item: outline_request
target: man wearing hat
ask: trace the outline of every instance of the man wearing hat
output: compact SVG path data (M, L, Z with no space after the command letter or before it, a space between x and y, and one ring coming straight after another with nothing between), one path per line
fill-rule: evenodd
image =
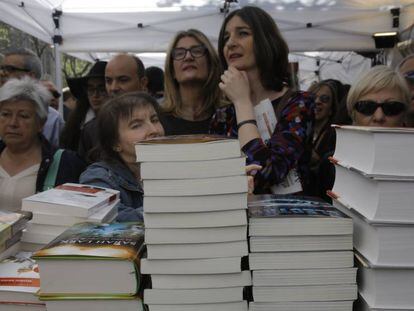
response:
M92 120L94 120L99 111L100 108L107 98L107 95L105 87L105 69L107 62L97 61L92 67L86 76L78 78L69 78L67 81L70 91L77 101L77 105L70 115L65 128L62 134L61 140L61 144L63 147L78 151L81 156L85 157L87 151L91 149L97 138L95 133L87 133L92 136L89 144L85 145L85 142L80 139L83 136L82 132L86 130L85 126Z

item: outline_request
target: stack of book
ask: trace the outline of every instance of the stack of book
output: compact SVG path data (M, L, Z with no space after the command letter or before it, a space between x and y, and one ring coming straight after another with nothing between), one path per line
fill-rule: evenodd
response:
M36 295L36 294L39 289L40 282L37 264L30 257L32 253L20 252L0 262L0 310L5 311L46 311L45 303L40 301Z
M207 311L220 310L233 311L247 310L247 302L242 300L244 287L251 285L251 277L249 271L242 271L242 257L248 255L247 232L247 178L245 172L245 158L241 155L239 141L222 137L203 135L190 135L192 136L166 137L150 140L136 145L137 160L140 164L144 191L144 207L145 241L147 248L147 258L142 261L141 273L151 274L152 288L144 291L144 301L149 307L150 311L198 310Z
M414 310L414 210L413 206L414 198L414 167L412 163L412 155L414 151L414 129L402 128L384 128L341 126L336 128L337 134L337 145L333 160L336 170L336 180L331 194L335 206L354 219L354 246L356 253L357 263L359 267L358 280L360 299L359 306L363 310Z
M143 305L140 297L144 284L139 272L140 257L143 251L144 231L142 223L118 223L106 224L80 223L71 227L42 249L36 252L33 257L39 265L40 283L39 298L46 302L47 311L71 311L75 310L102 311L120 310L125 311L136 311L143 310Z
M352 220L331 205L322 201L305 197L293 196L261 195L256 196L252 195L249 199L249 240L250 244L249 265L252 272L252 286L253 301L249 306L250 311L303 311L307 310L330 311L352 311L353 301L357 298L356 277L356 270L353 266L352 237Z
M2 260L17 253L20 249L20 240L22 236L23 230L25 228L29 218L27 215L25 215L8 211L0 211L0 260Z
M32 218L22 236L22 249L29 251L36 251L51 241L71 226L77 223L86 222L104 223L113 221L116 217L117 213L117 208L116 206L119 201L119 191L110 189L78 184L66 183L55 188L33 195L22 200L22 211L32 213Z

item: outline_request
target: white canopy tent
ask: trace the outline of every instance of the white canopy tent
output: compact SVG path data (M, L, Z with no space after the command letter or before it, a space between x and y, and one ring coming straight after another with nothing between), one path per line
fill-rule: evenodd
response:
M201 29L216 45L220 26L228 10L247 5L255 5L264 9L274 18L287 41L291 51L297 52L306 51L355 51L376 49L371 35L376 32L396 30L401 33L409 31L414 21L414 1L408 0L237 0L152 0L0 0L0 20L55 46L58 51L73 53L82 53L84 57L93 57L95 52L164 52L173 34L180 30L191 28ZM399 8L398 27L394 27L391 8ZM59 56L55 67L60 68ZM61 85L59 79L56 84Z

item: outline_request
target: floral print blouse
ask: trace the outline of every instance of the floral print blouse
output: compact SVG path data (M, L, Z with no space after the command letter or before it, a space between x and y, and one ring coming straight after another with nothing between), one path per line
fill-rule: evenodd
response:
M286 105L277 116L278 122L270 139L264 142L261 138L253 139L243 146L242 150L245 154L247 158L247 164L257 164L262 166L262 170L257 173L254 178L255 182L255 193L271 193L271 187L282 182L285 178L291 169L296 168L305 194L306 194L309 184L309 160L310 160L314 118L314 98L310 93L298 91L296 92L291 92L291 96L287 100ZM229 105L218 109L212 119L210 126L210 133L222 135L238 138L236 113L233 105ZM278 104L281 104L281 97L271 102L273 106L276 110Z

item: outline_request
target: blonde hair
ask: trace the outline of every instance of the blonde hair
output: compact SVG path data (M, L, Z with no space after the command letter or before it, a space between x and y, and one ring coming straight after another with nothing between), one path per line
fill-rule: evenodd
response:
M359 99L367 94L378 92L384 90L393 90L397 92L401 99L408 109L410 105L411 97L407 84L401 74L394 70L393 70L386 66L380 65L372 68L358 79L351 87L347 99L347 108L349 115L354 121L354 106Z
M206 55L208 63L208 76L202 88L204 102L202 106L202 111L204 112L209 111L214 112L215 109L221 105L222 93L218 86L222 70L218 56L213 46L206 36L201 32L195 29L190 29L185 31L181 31L177 33L171 42L167 52L165 63L164 84L165 89L164 93L165 99L163 106L163 111L171 113L179 116L182 111L182 100L179 91L179 85L175 78L174 67L173 65L172 52L179 40L185 37L191 37L207 48L207 52Z

